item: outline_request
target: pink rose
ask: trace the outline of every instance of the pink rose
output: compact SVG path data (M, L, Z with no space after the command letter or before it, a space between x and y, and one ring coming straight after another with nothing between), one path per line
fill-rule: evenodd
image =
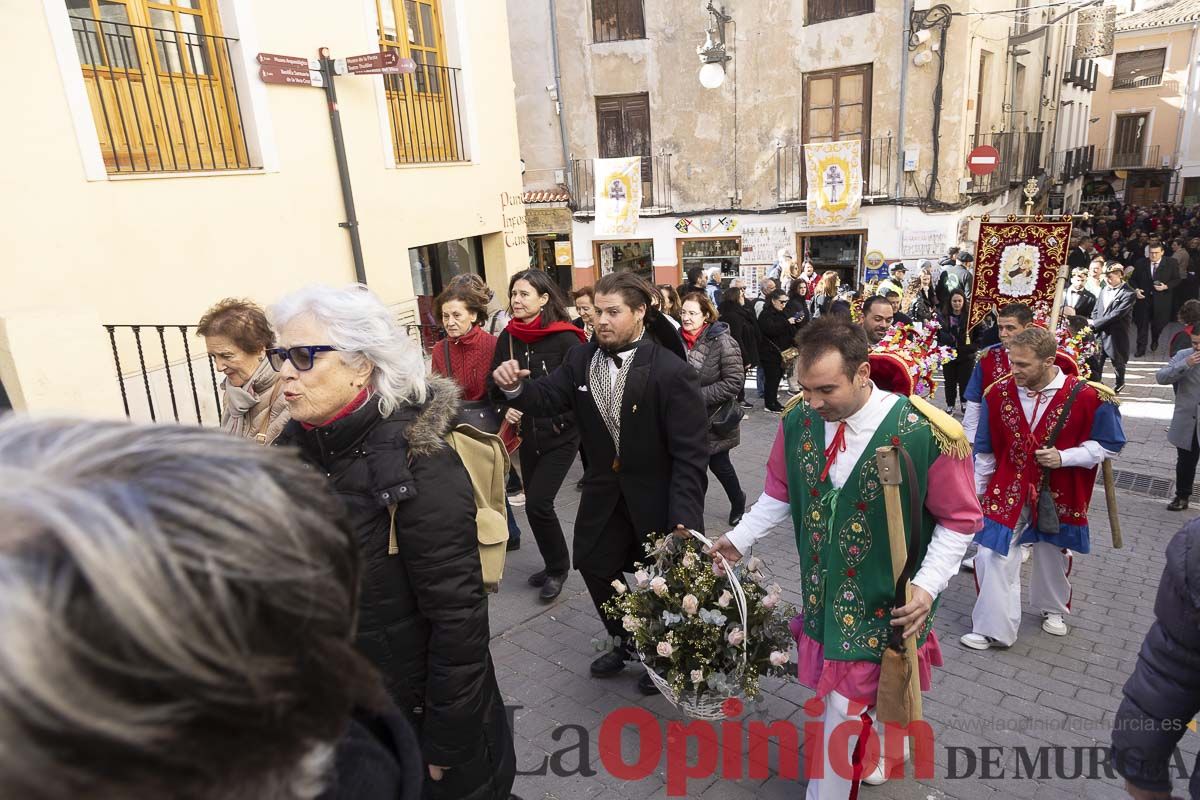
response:
M789 653L778 651L772 651L769 656L770 663L777 668L789 662Z
M767 594L762 601L762 606L768 609L772 609L775 608L779 601L779 595L775 594Z
M658 642L656 649L657 654L662 657L670 657L673 652L673 648L671 644L667 642Z
M667 581L661 576L657 576L650 581L650 588L656 595L662 597L668 593Z
M724 590L717 601L717 605L722 608L728 608L733 598L732 594L728 590Z
M682 600L682 610L690 616L694 616L698 612L699 606L698 598L691 594L687 594Z
M697 684L701 683L703 681L704 677L703 671L699 669L695 669L690 672L690 678L692 683Z
M640 626L640 622L634 617L630 615L626 615L623 617L622 624L624 629L629 632L635 632Z
M740 628L733 628L726 637L730 645L737 646L741 645L745 639L745 632Z
M644 570L639 570L633 574L638 588L644 587L650 582L650 575Z
M756 556L751 556L746 563L746 569L751 572L758 572L764 565L763 561Z

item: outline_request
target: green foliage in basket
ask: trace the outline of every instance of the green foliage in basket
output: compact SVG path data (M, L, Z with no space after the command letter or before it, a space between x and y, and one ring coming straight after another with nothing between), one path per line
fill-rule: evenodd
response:
M743 626L728 576L715 576L711 562L696 539L668 535L652 540L646 547L648 563L639 563L631 586L613 582L618 595L603 606L607 615L620 620L647 667L664 678L678 698L705 696L759 698L761 675L783 676L789 671L790 651L793 641L788 625L796 610L781 600L781 588L774 584L763 588L762 561L754 556L742 562L735 568L746 598L747 620ZM743 662L743 641L747 648Z

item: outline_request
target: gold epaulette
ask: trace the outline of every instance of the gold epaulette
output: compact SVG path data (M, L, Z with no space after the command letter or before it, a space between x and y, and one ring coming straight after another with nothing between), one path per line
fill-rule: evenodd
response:
M993 388L1003 383L1013 376L1011 372L1010 372L1004 374L985 388L982 394L985 395L989 393Z
M786 417L790 412L801 404L803 400L803 391L794 396L784 405L781 417Z
M1119 405L1120 401L1114 390L1106 385L1096 382L1088 381L1087 384L1098 392L1102 401L1111 403L1115 405Z
M951 416L921 397L914 395L907 398L917 410L930 421L931 430L943 455L965 459L971 456L971 446L960 423Z

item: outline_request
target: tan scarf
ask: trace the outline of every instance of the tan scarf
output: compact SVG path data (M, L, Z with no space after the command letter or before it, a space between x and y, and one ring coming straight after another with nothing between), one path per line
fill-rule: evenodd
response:
M236 387L230 384L228 378L222 383L225 400L221 426L224 431L239 437L262 436L267 444L274 438L290 418L282 393L272 391L278 381L278 373L271 368L268 359L264 358L244 386Z

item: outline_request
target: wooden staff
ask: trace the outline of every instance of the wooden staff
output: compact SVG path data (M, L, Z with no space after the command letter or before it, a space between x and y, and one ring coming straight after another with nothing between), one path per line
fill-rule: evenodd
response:
M1102 463L1102 470L1107 512L1109 520L1113 549L1123 549L1123 538L1120 525L1116 497L1115 481L1111 461L1106 458Z
M883 489L893 574L893 585L901 578L908 556L908 542L905 533L905 517L901 500L901 474L898 451L893 447L879 447L876 452L877 467ZM905 639L905 655L911 667L909 688L913 720L923 719L923 715L917 647L917 634ZM905 588L906 603L912 600L911 582ZM919 536L921 531L912 531L913 536Z

